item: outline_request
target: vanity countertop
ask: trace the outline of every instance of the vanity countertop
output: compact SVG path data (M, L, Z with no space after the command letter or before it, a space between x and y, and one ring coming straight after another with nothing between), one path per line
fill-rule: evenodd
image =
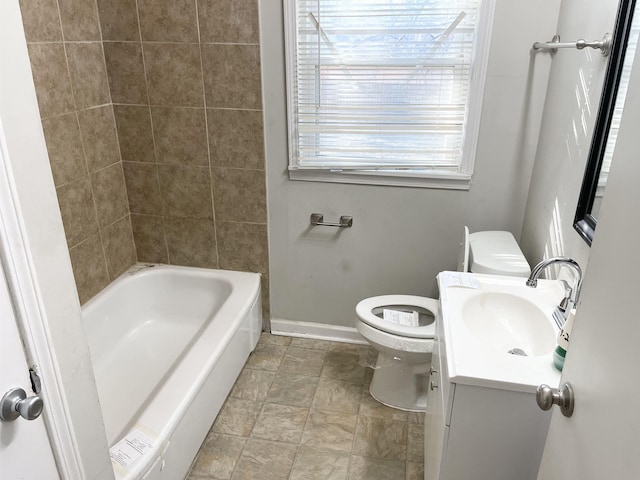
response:
M525 286L526 278L455 272L442 272L437 276L440 291L439 328L447 365L449 380L455 383L531 393L542 383L555 387L560 383L560 372L554 368L552 358L559 330L552 318L552 313L564 295L564 289L557 280L539 280L537 289Z

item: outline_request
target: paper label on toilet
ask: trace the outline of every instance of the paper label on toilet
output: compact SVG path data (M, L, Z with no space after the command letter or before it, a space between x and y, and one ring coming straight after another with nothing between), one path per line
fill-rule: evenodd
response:
M419 326L419 315L417 311L410 312L406 312L389 309L383 309L383 320L391 322L399 325L408 326Z
M120 441L110 448L110 455L115 473L122 476L139 460L150 450L154 447L154 440L148 435L138 429L135 429L130 432Z

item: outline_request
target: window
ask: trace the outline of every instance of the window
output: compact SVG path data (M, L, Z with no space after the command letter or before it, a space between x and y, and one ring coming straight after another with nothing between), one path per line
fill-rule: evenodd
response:
M290 166L291 178L350 181L345 174L394 178L409 176L466 181L467 188L471 173L478 127L487 48L479 43L481 19L480 0L288 0L286 4ZM359 183L383 183L369 179Z

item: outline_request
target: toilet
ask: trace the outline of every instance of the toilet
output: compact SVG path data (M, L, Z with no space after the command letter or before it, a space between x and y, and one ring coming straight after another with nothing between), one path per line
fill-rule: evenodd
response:
M435 318L439 303L437 299L410 295L384 295L364 299L356 305L356 329L378 353L369 392L377 401L390 407L408 411L424 411L426 407L426 396L435 332ZM487 274L528 277L531 269L513 235L505 231L487 231L470 234L466 226L458 262L458 270Z

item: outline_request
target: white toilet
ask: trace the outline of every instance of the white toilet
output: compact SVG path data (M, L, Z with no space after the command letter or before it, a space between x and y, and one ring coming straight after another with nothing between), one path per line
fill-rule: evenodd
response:
M438 300L425 297L406 295L386 295L363 299L356 305L356 327L359 333L379 352L370 388L371 395L380 402L391 407L409 411L424 411L426 406L426 396L435 327L435 317L438 307ZM487 231L470 234L467 226L458 261L458 270L488 274L529 277L530 267L512 234L505 231Z

